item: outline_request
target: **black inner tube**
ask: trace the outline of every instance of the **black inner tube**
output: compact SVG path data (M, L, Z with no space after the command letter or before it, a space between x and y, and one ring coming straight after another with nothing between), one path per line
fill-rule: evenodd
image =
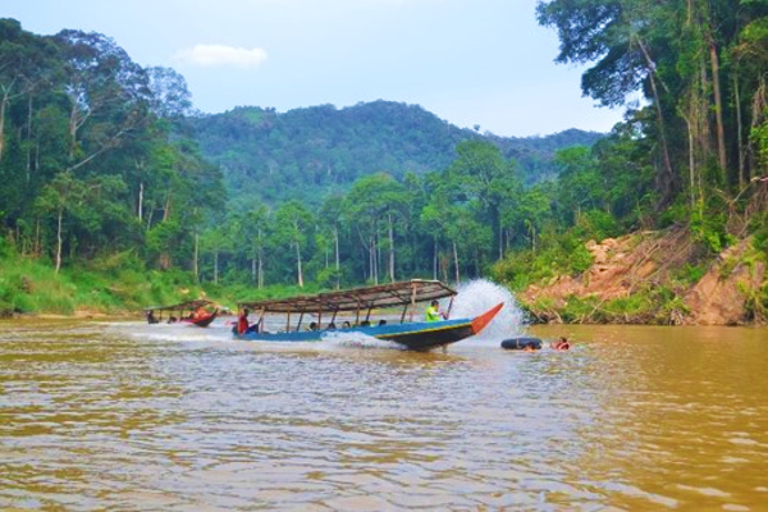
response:
M538 338L527 336L519 336L507 339L506 339L501 342L501 348L509 350L523 350L529 347L533 349L538 350L542 348L542 341Z

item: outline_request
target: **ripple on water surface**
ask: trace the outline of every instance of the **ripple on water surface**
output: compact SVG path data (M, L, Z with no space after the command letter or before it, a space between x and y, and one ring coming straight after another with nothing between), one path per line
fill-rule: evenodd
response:
M436 510L522 509L527 510L759 510L768 495L763 476L768 448L768 395L763 374L768 358L763 331L650 328L539 328L534 332L547 338L565 334L577 341L574 350L564 353L545 350L529 354L499 350L500 338L524 330L509 295L510 312L487 338L464 340L445 352L412 353L378 341L343 338L320 343L272 344L234 342L224 322L205 330L179 325L150 326L135 322L4 323L0 340L0 508L93 510L287 509L348 510L432 509ZM456 312L470 315L496 299L491 283L486 283L483 300L455 301ZM725 337L730 344L727 358L718 357Z

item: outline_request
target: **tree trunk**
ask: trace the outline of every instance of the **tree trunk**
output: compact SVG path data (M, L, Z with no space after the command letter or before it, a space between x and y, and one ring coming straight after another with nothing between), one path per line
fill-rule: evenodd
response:
M78 128L78 123L77 108L76 103L73 99L72 108L70 112L69 127L69 135L70 139L69 150L69 161L71 162L74 160L76 143L76 136Z
M29 93L28 98L27 138L26 165L26 172L27 184L29 184L31 180L32 166L32 144L30 143L32 139L32 131L33 99L32 101L33 95Z
M700 60L700 77L701 81L700 88L700 93L701 97L698 105L699 127L700 164L707 163L711 150L710 138L711 134L709 119L709 105L706 99L706 95L709 88L709 80L707 72L706 55L702 54ZM704 173L699 169L697 182L699 202L703 199L704 195L703 180Z
M2 98L0 98L0 160L1 162L5 144L4 127L5 125L6 111L9 100L10 89L4 91Z
M375 249L374 253L375 259L375 284L379 285L380 265L382 260L381 255L381 245L379 242L379 234L377 229L375 236Z
M258 234L258 248L257 252L258 258L258 275L257 288L260 289L264 286L263 271L263 258L262 235L262 231L259 227Z
M689 151L689 164L690 186L690 195L691 207L693 208L696 200L695 197L695 150L694 143L695 145L694 129L691 121L686 118L687 124Z
M394 236L394 232L392 218L391 213L388 217L389 225L388 233L389 237L389 272L390 282L395 282L395 257Z
M458 284L460 281L460 268L457 247L457 245L455 241L452 242L453 250L455 273L455 282Z
M58 209L57 230L57 245L56 260L55 273L58 274L61 266L61 258L63 241L62 234L63 208Z
M298 240L295 244L296 248L297 264L298 284L301 289L304 285L302 265L300 246Z
M163 217L163 221L166 221L170 219L171 209L171 191L169 188L164 206Z
M369 250L370 252L371 274L373 280L375 285L378 285L378 279L377 256L377 250L375 238L373 235L370 238L370 246Z
M338 227L334 226L335 251L335 259L336 281L336 289L339 290L340 288L340 265L339 246L339 242Z
M738 168L739 190L743 190L746 184L747 178L745 174L745 156L743 148L743 124L741 104L738 77L738 67L736 67L733 73L733 79L734 97L737 122L737 138L738 160Z
M199 235L196 231L194 239L194 252L193 271L196 282L199 282Z
M503 230L501 224L501 218L499 215L499 231L498 229L499 237L499 242L498 246L499 252L498 260L500 261L503 259L504 253L503 238L504 240L503 234Z
M139 222L141 223L143 219L143 210L144 188L144 184L142 180L139 185L139 193L137 213Z
M674 178L665 131L665 124L655 77L655 72L656 66L642 41L638 41L639 46L645 58L649 74L648 74L654 101L657 117L657 122L661 146L662 158L662 168L659 174L659 185L662 195L659 206L661 208L667 205L672 200L674 192Z
M722 111L723 109L719 73L719 59L716 44L710 37L709 44L711 69L712 71L713 91L715 102L715 115L718 144L718 158L721 169L723 184L727 184L727 160L723 119Z
M39 216L36 220L35 240L34 245L34 256L39 257L41 253L41 241L40 243L41 238L40 234L41 232L40 225L40 221Z
M258 280L257 289L262 289L264 285L263 270L263 260L261 250L259 251L258 260Z
M219 264L219 250L214 250L214 283L218 285Z
M438 242L437 235L434 236L433 255L433 280L438 280Z

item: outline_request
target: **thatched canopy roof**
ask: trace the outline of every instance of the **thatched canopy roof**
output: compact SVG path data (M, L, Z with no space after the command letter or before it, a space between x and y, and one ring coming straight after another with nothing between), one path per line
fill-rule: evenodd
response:
M400 306L439 299L455 295L457 292L439 281L423 280L406 281L341 291L330 292L309 296L299 296L283 299L246 302L239 303L239 307L267 313L307 313L353 311Z
M199 300L194 300L180 303L175 305L165 306L160 306L148 307L144 309L145 312L154 311L169 311L190 310L194 310L202 306L204 307L213 304L211 301L203 299L197 299Z

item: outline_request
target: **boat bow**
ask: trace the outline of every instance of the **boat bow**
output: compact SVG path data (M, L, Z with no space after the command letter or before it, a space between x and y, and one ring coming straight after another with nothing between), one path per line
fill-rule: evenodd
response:
M503 303L496 304L496 306L484 313L479 316L474 318L471 323L472 330L475 335L481 332L493 319L503 307Z

